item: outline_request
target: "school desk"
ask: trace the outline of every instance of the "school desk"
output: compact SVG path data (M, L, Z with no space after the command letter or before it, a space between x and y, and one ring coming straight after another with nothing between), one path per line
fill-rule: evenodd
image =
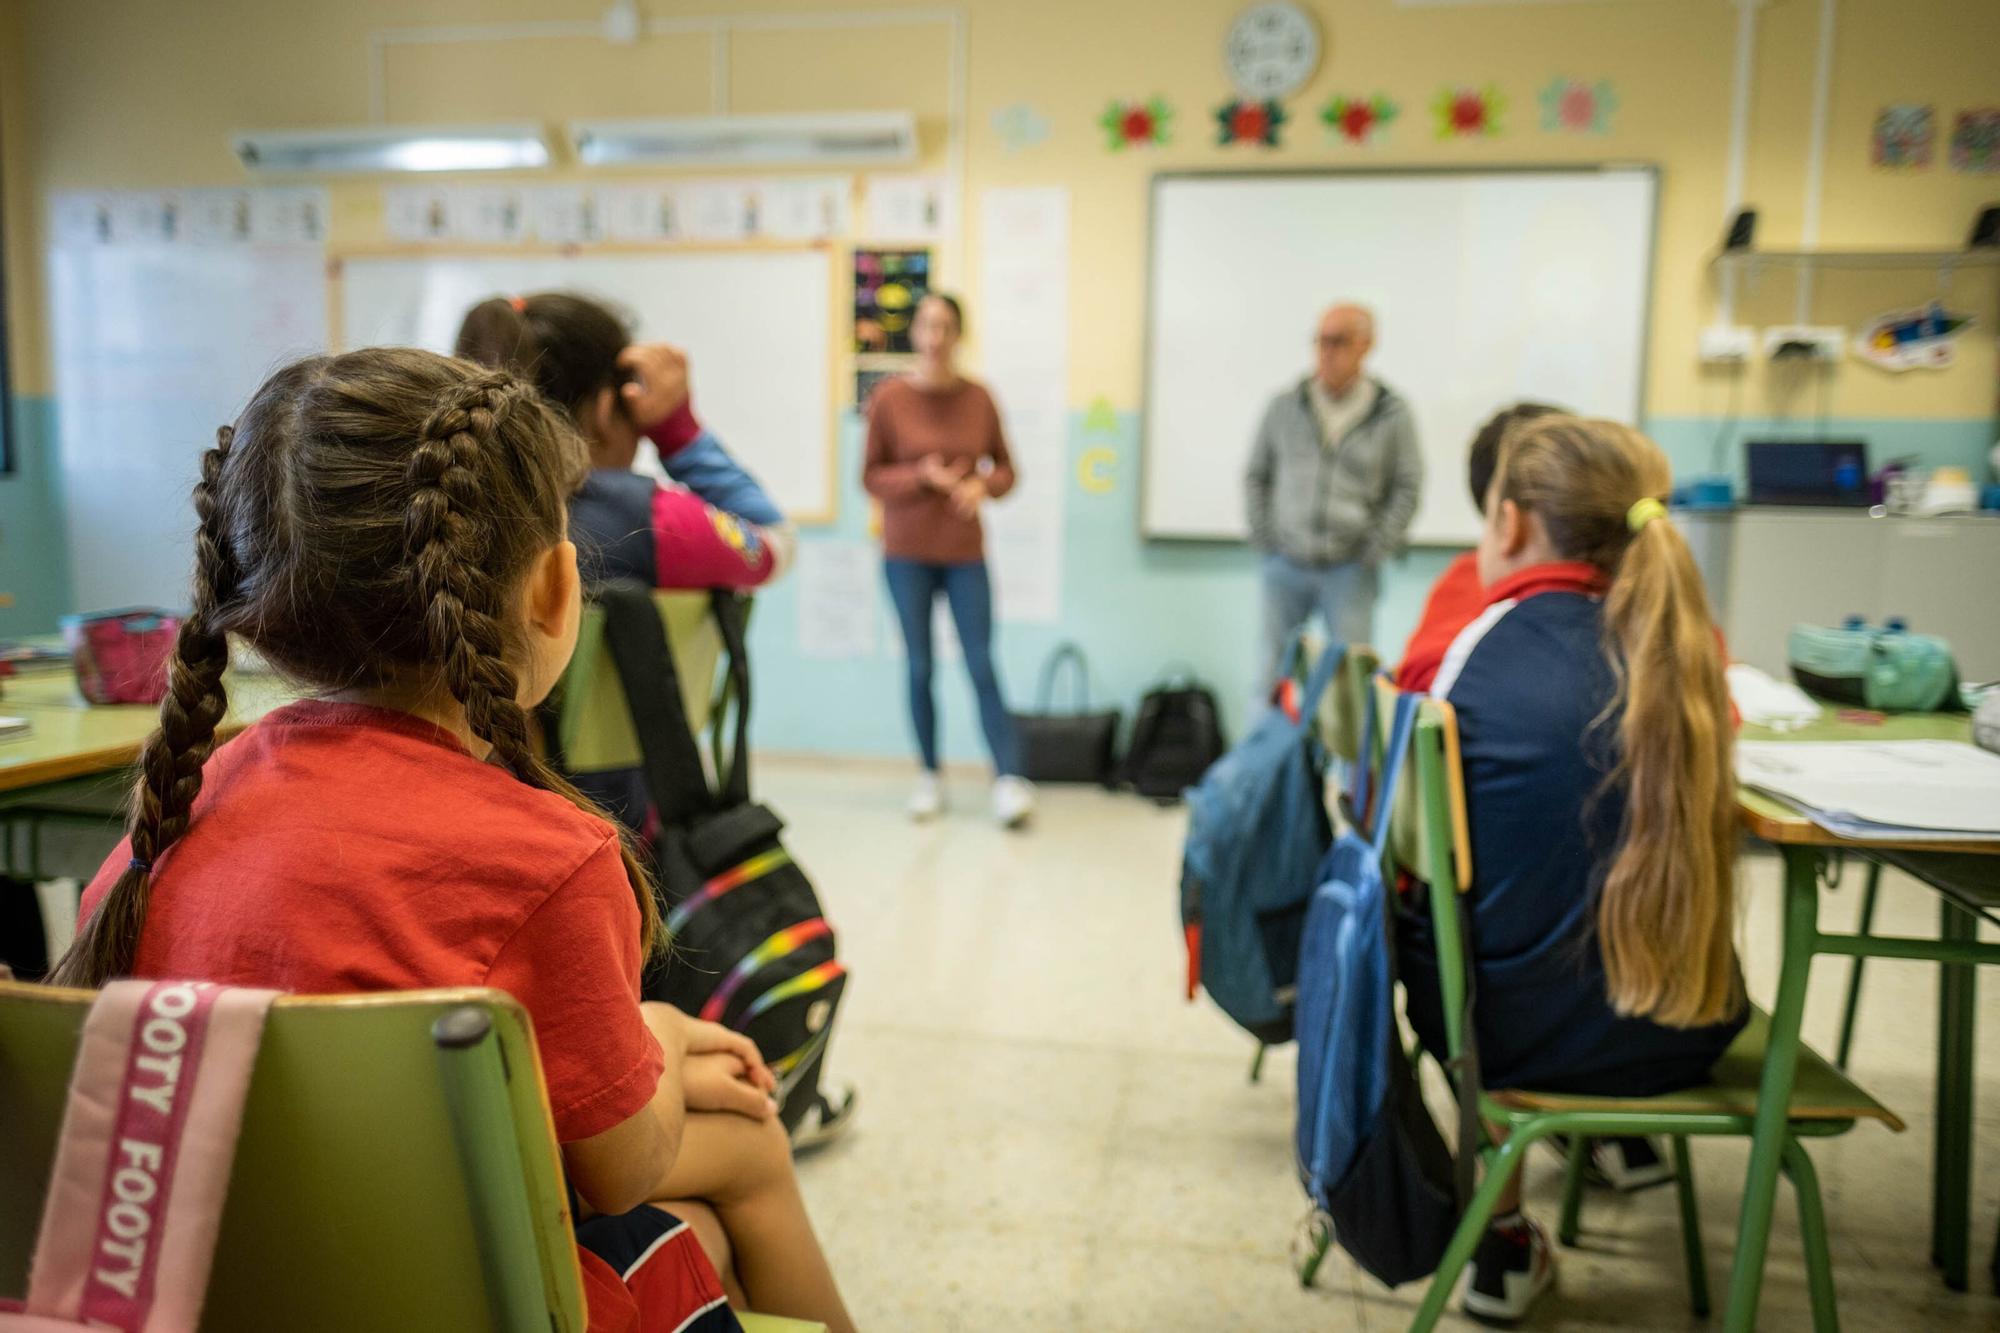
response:
M1781 956L1776 994L1770 1009L1772 1026L1742 1207L1742 1220L1725 1327L1733 1333L1748 1333L1754 1326L1785 1125L1784 1113L1796 1065L1809 968L1815 954L1913 959L1941 963L1936 1136L1933 1189L1933 1261L1942 1268L1949 1287L1965 1290L1968 1253L1975 964L2000 964L2000 945L1977 941L1977 922L1981 917L2000 925L2000 841L1939 842L1889 839L1858 841L1831 834L1782 801L1740 790L1738 806L1748 832L1776 848L1783 861ZM1940 893L1941 930L1937 940L1823 932L1818 921L1823 868L1838 853L1885 861L1903 869ZM1871 725L1840 721L1832 712L1807 728L1782 734L1746 725L1744 739L1789 741L1971 739L1968 715L1902 715Z

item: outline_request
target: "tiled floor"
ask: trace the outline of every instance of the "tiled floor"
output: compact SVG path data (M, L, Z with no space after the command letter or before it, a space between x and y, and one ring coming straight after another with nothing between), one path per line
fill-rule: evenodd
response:
M835 1074L857 1081L866 1102L852 1136L802 1166L801 1176L854 1312L867 1328L894 1330L1311 1330L1403 1328L1421 1288L1387 1291L1335 1258L1311 1292L1298 1287L1285 1256L1303 1205L1291 1164L1292 1056L1274 1051L1259 1086L1245 1081L1251 1044L1208 1004L1183 1004L1175 893L1182 815L1092 791L1049 791L1033 832L1007 836L983 819L985 790L974 778L954 783L962 813L922 828L902 818L903 770L884 766L775 761L760 765L762 794L791 821L790 847L819 883L854 976L833 1051ZM1950 1294L1927 1262L1935 983L1925 964L1870 962L1854 1072L1912 1125L1900 1136L1872 1123L1812 1148L1827 1199L1843 1326L1851 1330L2000 1329L2000 1306L1988 1274L2000 1181L2000 985L1984 985L1972 1294ZM1593 1192L1585 1205L1583 1246L1562 1255L1559 1284L1532 1324L1543 1329L1698 1328L1685 1303L1672 1191L1626 1196ZM1712 1280L1726 1281L1746 1148L1712 1140L1695 1149ZM1762 1328L1810 1327L1794 1214L1782 1190L1764 1288ZM1747 859L1747 961L1753 994L1768 997L1775 969L1775 861ZM1890 876L1877 928L1934 933L1937 908L1921 885ZM1815 968L1807 1036L1830 1051L1846 969L1837 960ZM1529 1165L1530 1207L1552 1219L1559 1185L1556 1160L1537 1154ZM1833 895L1828 921L1852 919L1859 883Z

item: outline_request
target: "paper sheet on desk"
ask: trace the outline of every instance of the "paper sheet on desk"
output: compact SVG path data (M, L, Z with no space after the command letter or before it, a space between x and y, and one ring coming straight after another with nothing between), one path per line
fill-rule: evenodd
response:
M2000 838L2000 757L1955 741L1908 740L1896 741L1775 742L1743 741L1737 744L1737 776L1746 785L1798 805L1825 827L1850 836L1888 836L1900 830L1922 830L1941 836Z

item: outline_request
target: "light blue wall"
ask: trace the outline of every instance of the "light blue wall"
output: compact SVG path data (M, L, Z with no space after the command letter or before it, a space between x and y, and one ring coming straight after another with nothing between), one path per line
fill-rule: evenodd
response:
M1258 613L1255 568L1247 550L1222 545L1147 543L1138 538L1137 417L1123 415L1110 432L1087 432L1081 413L1072 416L1065 473L1063 611L1060 625L1002 625L999 637L1000 670L1012 703L1029 700L1041 662L1056 643L1075 637L1090 655L1096 696L1129 709L1139 693L1172 664L1185 664L1217 690L1233 728L1239 728L1252 694ZM798 580L792 576L760 597L752 626L757 743L775 750L898 756L909 752L901 653L894 647L886 595L878 588L878 649L867 658L826 662L805 657L798 644ZM15 594L14 607L0 610L0 637L50 630L71 600L54 463L54 411L47 397L16 399L17 472L0 478L0 587ZM1869 440L1872 460L1910 452L1929 464L1958 463L1985 480L1995 421L1765 420L1665 417L1646 423L1683 476L1708 471L1719 438L1725 470L1740 468L1741 439L1833 434ZM1429 586L1454 552L1425 548L1407 553L1384 572L1374 640L1393 654L1407 636ZM804 560L819 541L867 539L868 502L859 487L859 423L848 420L840 441L841 522L803 534ZM970 689L959 666L941 665L938 696L945 754L954 760L982 759ZM1076 461L1089 447L1110 449L1113 489L1099 495L1076 485ZM1216 484L1235 487L1233 471L1220 469Z
M54 631L59 615L70 609L68 559L56 473L56 437L52 399L40 396L16 396L10 429L16 469L0 476L0 591L13 595L13 605L0 608L0 638Z
M1248 551L1227 545L1143 543L1138 536L1137 418L1125 414L1111 433L1089 433L1079 413L1071 418L1065 485L1065 537L1062 620L1059 625L1001 625L998 662L1010 703L1029 700L1041 662L1055 644L1075 637L1090 657L1096 694L1125 708L1170 664L1184 662L1216 689L1236 730L1252 698L1258 617L1256 569ZM823 661L806 658L798 647L797 579L788 578L759 598L751 635L756 674L755 735L759 746L781 750L873 755L909 754L902 657L892 644L887 596L878 587L879 649L866 659ZM1831 435L1869 439L1872 459L1911 452L1930 465L1958 462L1983 480L1995 421L1784 421L1667 417L1646 423L1683 476L1708 471L1717 438L1724 440L1724 467L1737 468L1742 438ZM1430 585L1455 552L1433 548L1410 551L1385 571L1376 614L1374 641L1393 656L1408 635ZM983 759L971 693L961 667L940 664L937 692L946 759ZM865 539L868 503L858 484L859 430L850 420L840 442L841 522L803 535L803 561L818 541ZM1086 448L1112 449L1114 490L1092 495L1076 485L1076 460ZM1221 468L1216 484L1234 488L1232 470ZM1431 484L1460 484L1456 478L1433 478Z

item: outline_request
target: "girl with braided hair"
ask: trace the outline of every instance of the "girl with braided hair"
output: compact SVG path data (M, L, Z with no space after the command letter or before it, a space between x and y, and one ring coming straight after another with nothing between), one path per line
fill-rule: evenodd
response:
M533 388L507 374L413 349L371 349L301 361L274 374L200 462L194 585L156 730L144 749L124 840L84 894L84 924L52 980L92 988L118 976L183 977L312 993L481 985L510 991L531 1013L567 1176L591 1216L576 1227L592 1330L737 1327L703 1247L718 1255L759 1308L851 1327L791 1176L788 1145L768 1095L776 1084L746 1038L639 999L640 968L662 937L652 883L611 822L534 753L526 711L546 696L575 646L581 588L564 509L588 470L582 441ZM241 638L302 688L306 696L217 747L231 637Z

